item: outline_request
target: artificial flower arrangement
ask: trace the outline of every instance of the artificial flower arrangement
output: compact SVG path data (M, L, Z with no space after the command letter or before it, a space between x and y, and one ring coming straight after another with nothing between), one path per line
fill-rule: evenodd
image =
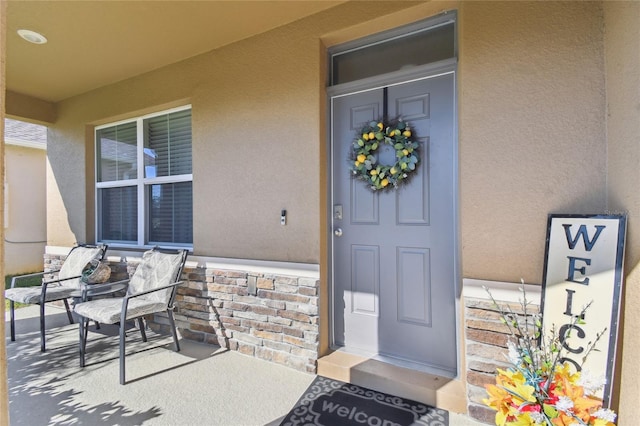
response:
M501 320L508 328L511 335L508 344L508 359L511 366L505 370L497 368L496 384L485 385L489 397L483 400L485 404L496 411L495 422L497 426L573 426L577 425L608 426L615 425L616 413L604 407L602 401L597 395L605 383L604 377L592 377L586 370L578 371L568 362L562 362L564 350L561 340L552 326L549 337L544 338L540 313L530 313L523 282L522 315L515 314L509 307L501 307L485 287L492 301L501 313ZM583 308L581 313L574 318L569 329L569 334L577 324L584 324L584 314L590 304ZM582 360L581 368L590 352L594 350L599 339L604 333L604 329L588 347Z
M399 184L407 179L416 168L419 161L418 142L411 140L412 133L409 125L400 119L394 124L373 121L366 124L358 133L352 145L352 150L350 159L352 174L357 178L365 181L373 191L391 188L397 188ZM387 165L378 163L375 153L383 143L392 146L395 151L396 163Z

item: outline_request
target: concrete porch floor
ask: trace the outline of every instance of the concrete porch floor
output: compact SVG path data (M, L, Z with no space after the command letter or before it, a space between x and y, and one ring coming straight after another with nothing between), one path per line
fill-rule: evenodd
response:
M10 342L8 320L6 324L6 346L7 350L11 425L179 425L192 426L207 425L246 426L274 424L289 411L315 376L213 346L181 340L181 353L174 352L172 338L147 331L149 342L142 342L137 331L133 329L128 332L127 349L127 385L121 386L118 381L118 348L117 327L104 325L97 333L92 327L87 345L87 367L80 369L78 357L78 325L69 325L63 309L47 304L47 353L39 352L38 306L31 306L16 310L16 342ZM479 425L462 415L450 413L450 425L455 426Z

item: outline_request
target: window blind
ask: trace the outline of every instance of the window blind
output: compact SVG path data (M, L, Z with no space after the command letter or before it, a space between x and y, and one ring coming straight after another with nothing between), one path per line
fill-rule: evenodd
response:
M191 110L185 110L155 117L144 120L145 148L145 178L168 176L173 176L192 173L192 143L191 120Z
M149 185L148 189L149 203L149 242L153 244L170 242L184 244L191 244L193 241L193 235L192 218L193 214L192 201L193 197L192 192L192 182L181 182L179 183Z
M132 122L103 129L97 130L97 144L96 148L98 156L97 166L98 170L97 176L99 182L105 182L137 178L137 127L136 122Z
M105 188L99 189L99 210L101 214L99 226L99 240L104 241L111 241L136 242L138 237L137 222L137 189L134 185L127 187Z

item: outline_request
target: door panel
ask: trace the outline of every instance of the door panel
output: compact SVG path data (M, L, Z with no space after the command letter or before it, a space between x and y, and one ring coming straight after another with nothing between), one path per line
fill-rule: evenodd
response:
M432 305L431 295L430 250L404 247L398 247L397 269L397 289L398 321L423 326L431 326L431 303Z
M455 374L457 364L455 298L455 202L454 77L453 73L393 86L332 98L332 204L342 209L342 215L333 215L333 227L342 231L341 236L333 235L333 285L332 289L333 333L334 344L356 352L393 357L434 367ZM396 190L372 192L363 181L352 178L349 168L349 153L356 134L366 122L379 119L385 109L392 118L400 116L410 124L413 135L420 141L421 162L411 179ZM379 161L386 164L395 161L392 155L380 148L378 155Z
M352 300L351 312L355 314L361 314L374 316L378 317L378 306L377 302L379 295L379 247L375 246L354 246L352 248L352 257L351 262L352 266L351 289Z
M425 175L420 179L415 175L412 183L412 191L399 191L396 195L397 199L396 203L397 207L397 221L398 225L429 225L429 151L429 137L418 137L414 138L420 143L420 164L418 173Z

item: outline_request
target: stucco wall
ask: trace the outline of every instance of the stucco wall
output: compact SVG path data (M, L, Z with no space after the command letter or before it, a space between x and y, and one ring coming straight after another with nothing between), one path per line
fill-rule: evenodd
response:
M194 254L215 256L319 263L320 189L319 152L324 141L320 141L324 75L320 37L324 34L416 4L401 2L376 2L368 4L356 2L342 6L255 37L156 71L61 102L58 106L58 119L50 133L50 212L48 241L52 246L93 240L93 194L85 189L85 178L93 179L93 154L90 139L85 143L85 125L101 123L163 108L163 106L191 103L193 107L194 240ZM287 226L280 226L280 212L284 208L288 213Z
M58 107L58 120L51 132L51 195L52 211L67 215L68 220L50 219L49 243L58 245L93 239L93 224L84 211L92 212L93 198L87 198L83 176L93 177L92 147L85 148L85 124L98 123L170 104L193 103L194 167L194 247L197 254L247 258L309 262L319 262L320 177L318 157L320 149L324 71L321 66L321 36L350 28L407 6L401 3L348 4L196 58L62 102ZM586 2L466 2L460 8L459 70L460 202L464 277L540 283L542 269L546 215L552 212L599 212L605 210L604 82L601 4ZM279 212L288 209L288 226L279 226ZM370 25L369 33L385 28ZM422 18L405 16L405 22ZM58 197L55 188L62 188Z
M599 3L583 2L465 2L462 11L460 39L459 93L460 183L460 201L463 276L501 281L539 283L542 279L547 213L591 213L604 211L606 206L606 153L604 119L604 74L601 7Z
M637 331L637 325L640 321L640 312L637 308L640 304L640 194L638 187L640 174L640 2L604 2L607 106L608 167L609 193L608 199L610 211L628 214L628 225L625 266L627 272L624 297L623 340L621 357L622 367L619 377L620 392L619 411L619 425L637 424L640 413L640 385L637 356L640 351L640 335Z
M5 249L5 274L13 274L38 271L42 271L46 237L46 202L45 177L46 151L42 149L30 148L6 144L5 148L6 168L5 173L8 190L5 194L7 209L6 213L4 251Z

